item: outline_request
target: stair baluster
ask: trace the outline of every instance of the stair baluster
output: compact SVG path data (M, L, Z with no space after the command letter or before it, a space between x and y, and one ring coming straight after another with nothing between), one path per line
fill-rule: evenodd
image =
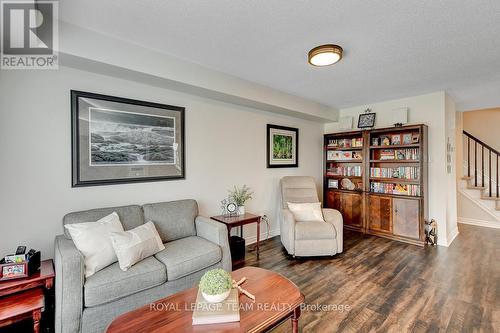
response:
M474 145L474 187L478 187L478 144L481 149L481 188L483 188L483 195L486 195L490 198L494 198L493 191L493 173L496 173L496 182L495 187L496 189L495 196L498 200L500 198L499 167L500 152L483 142L464 130L463 133L467 139L467 177L471 180L471 140L473 141ZM488 191L485 191L485 149L487 149L488 164L486 165L488 178ZM492 170L494 166L492 158L496 158L496 170Z

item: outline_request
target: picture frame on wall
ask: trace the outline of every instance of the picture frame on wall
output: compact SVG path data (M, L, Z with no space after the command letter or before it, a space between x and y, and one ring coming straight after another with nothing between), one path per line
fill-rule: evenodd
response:
M72 187L77 187L185 179L185 108L181 107L93 93L71 90L72 142Z
M294 128L270 124L267 124L267 147L266 151L267 155L267 168L275 168L298 167L298 157L299 132L298 128Z

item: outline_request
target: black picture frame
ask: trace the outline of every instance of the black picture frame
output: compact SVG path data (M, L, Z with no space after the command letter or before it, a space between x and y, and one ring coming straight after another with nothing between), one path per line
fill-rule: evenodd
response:
M285 168L298 167L299 163L299 129L295 128L271 124L267 124L267 128L266 153L267 168ZM292 158L288 159L274 159L271 155L272 151L271 148L271 144L274 144L273 140L274 134L286 136L290 135L292 138Z
M163 181L185 179L186 175L185 152L185 108L183 107L150 102L83 91L71 90L71 140L72 172L72 187L83 187L135 183ZM80 121L80 102L82 98L96 100L104 102L119 103L125 105L129 109L135 106L149 108L155 110L160 113L164 111L173 114L180 124L174 125L174 143L171 145L177 144L177 150L174 150L174 154L179 154L174 156L174 164L168 166L176 168L180 166L178 174L172 175L165 174L150 176L146 175L138 177L122 177L102 179L82 179L81 173L82 167L82 159ZM155 114L149 115L144 113L142 116L149 116L153 118L164 117ZM90 129L90 120L87 121L89 129ZM118 113L123 111L109 110ZM122 113L134 113L127 111ZM91 141L88 148L91 149ZM89 165L92 157L89 157ZM135 114L141 116L140 112ZM142 166L135 166L136 169ZM88 138L92 134L87 134ZM123 166L116 165L117 168ZM105 166L111 168L114 166ZM166 118L175 118L173 117L165 117ZM89 168L92 166L85 166Z
M376 114L377 113L362 113L364 114L360 114L358 120L358 128L373 128L375 124Z

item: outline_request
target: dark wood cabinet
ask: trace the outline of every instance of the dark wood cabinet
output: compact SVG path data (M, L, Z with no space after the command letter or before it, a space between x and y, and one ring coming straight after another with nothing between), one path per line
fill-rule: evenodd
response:
M362 131L353 131L338 133L324 134L324 207L337 209L342 213L344 228L419 245L425 245L424 223L428 210L428 189L427 125L411 125L394 128L385 128Z
M370 195L368 199L368 229L371 231L388 233L392 233L392 198L376 195Z
M420 237L420 229L419 225L420 215L420 209L419 200L411 199L393 198L393 231L394 235L416 239L418 240Z
M349 193L337 191L328 191L326 203L325 207L330 208L336 209L340 211L343 217L343 222L345 227L350 227L350 229L361 230L363 227L363 220L362 216L363 206L363 193Z

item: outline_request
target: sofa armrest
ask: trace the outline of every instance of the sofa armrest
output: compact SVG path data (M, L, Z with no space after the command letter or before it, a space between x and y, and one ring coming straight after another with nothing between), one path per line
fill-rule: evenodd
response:
M232 270L232 265L231 256L228 238L228 234L227 229L225 225L221 223L206 217L201 216L197 216L195 220L196 230L197 236L201 237L214 243L219 245L222 249L222 261L223 269L229 272L233 271Z
M284 246L289 254L294 255L295 253L295 224L296 222L294 217L290 210L286 209L281 210L282 217L280 220L280 235L283 246Z
M342 253L343 251L343 218L341 214L338 210L326 208L322 208L323 214L323 216L326 222L331 223L334 227L336 231L337 235L336 240L337 238L337 249L338 253Z
M78 250L71 239L66 238L63 234L55 237L55 252L54 256L55 270L56 275L55 280L56 307L55 316L55 331L58 333L80 332L83 307L84 262L82 254Z

